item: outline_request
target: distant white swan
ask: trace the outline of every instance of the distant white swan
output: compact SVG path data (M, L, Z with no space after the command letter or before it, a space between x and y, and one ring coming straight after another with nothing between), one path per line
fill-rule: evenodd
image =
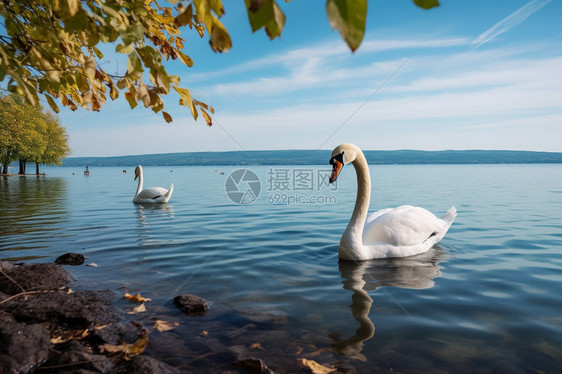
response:
M443 217L439 218L425 209L406 205L395 208L384 209L367 215L370 200L371 186L370 176L367 161L360 148L352 144L342 144L334 149L329 163L334 166L329 180L332 184L337 178L343 166L351 162L356 170L358 187L356 202L352 216L341 238L339 248L339 258L347 260L365 260L381 258L405 257L425 252L442 239L454 220L457 214L455 206L451 207Z
M174 186L173 183L167 191L165 188L159 187L151 187L143 190L143 173L142 168L139 164L135 169L135 175L134 180L139 179L136 193L133 199L133 203L140 203L161 204L166 203L169 201L173 191Z

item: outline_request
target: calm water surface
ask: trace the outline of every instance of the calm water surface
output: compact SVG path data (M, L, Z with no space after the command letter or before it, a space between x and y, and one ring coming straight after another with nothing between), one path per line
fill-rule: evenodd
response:
M127 290L151 298L147 312L133 317L148 327L157 319L180 322L180 326L169 332L151 332L147 352L187 372L217 372L236 369L230 366L240 352L263 359L269 367L280 372L300 372L296 358L310 358L324 365L352 368L357 372L458 373L557 373L562 365L562 165L435 165L427 166L371 166L373 185L371 210L403 204L421 205L441 216L453 204L459 209L458 217L440 245L417 257L361 262L338 262L337 247L355 201L355 174L351 167L344 169L335 190L315 183L326 167L250 167L261 179L260 195L252 204L234 204L225 193L225 182L235 167L144 167L145 186L176 186L168 206L136 206L131 202L134 193L133 168L92 168L89 178L74 168L47 169L46 177L13 177L0 179L0 259L52 262L60 255L70 251L82 253L98 266L68 267L81 287L114 290L119 296ZM182 293L198 294L209 302L210 310L204 317L185 317L170 304L173 297ZM312 173L314 179L311 192L304 176ZM124 301L117 301L124 313L133 306Z

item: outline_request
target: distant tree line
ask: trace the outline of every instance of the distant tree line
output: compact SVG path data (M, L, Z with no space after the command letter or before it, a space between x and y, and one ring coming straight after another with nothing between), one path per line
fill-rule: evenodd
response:
M50 112L44 111L42 107L33 106L26 103L20 95L0 95L0 161L3 174L8 174L8 166L15 161L19 161L19 174L26 174L26 162L36 162L36 174L39 174L39 164L54 165L60 165L62 159L71 154L66 129L61 125L58 117Z

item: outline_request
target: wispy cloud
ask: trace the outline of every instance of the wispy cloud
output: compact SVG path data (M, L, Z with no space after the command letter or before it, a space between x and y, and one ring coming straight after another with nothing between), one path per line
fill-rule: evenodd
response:
M310 60L316 61L321 60L331 64L338 61L352 58L348 48L339 40L326 42L275 53L233 66L216 71L193 74L189 76L189 82L207 82L223 77L247 72L261 70L266 71L274 67L282 67L289 69L297 67ZM470 39L460 37L420 39L415 37L404 36L400 39L375 39L365 40L356 54L355 59L366 55L375 54L379 55L387 51L430 49L434 49L466 45L470 43Z
M552 1L550 0L533 0L528 3L514 12L510 15L497 23L493 26L478 36L470 45L475 49L490 41L520 24L533 14Z

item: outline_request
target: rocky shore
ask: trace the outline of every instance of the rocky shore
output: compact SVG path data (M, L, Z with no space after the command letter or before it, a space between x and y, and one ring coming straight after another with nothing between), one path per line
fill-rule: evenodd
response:
M147 341L148 329L136 322L124 320L118 310L112 306L116 297L112 291L71 290L73 277L65 268L57 264L22 264L0 261L0 373L146 373L176 373L180 371L143 353ZM81 264L80 255L68 254L56 260L60 264ZM203 299L191 298L189 302L199 302L200 305L183 306L200 312L206 310Z
M73 373L80 374L109 373L113 374L234 373L264 374L289 372L294 373L355 373L354 369L340 357L335 361L333 345L337 338L322 339L322 347L311 344L310 332L303 330L302 336L290 337L286 330L287 320L284 316L252 309L244 310L221 309L210 311L206 301L197 295L183 294L174 297L166 308L177 308L176 316L158 314L147 318L143 303L151 300L137 295L128 294L117 296L113 291L81 289L65 266L84 264L84 255L69 253L56 258L55 263L28 264L0 261L0 374ZM141 311L132 315L129 307L126 312L119 305L123 297ZM329 363L327 367L305 357ZM203 320L198 318L214 314L214 318Z

